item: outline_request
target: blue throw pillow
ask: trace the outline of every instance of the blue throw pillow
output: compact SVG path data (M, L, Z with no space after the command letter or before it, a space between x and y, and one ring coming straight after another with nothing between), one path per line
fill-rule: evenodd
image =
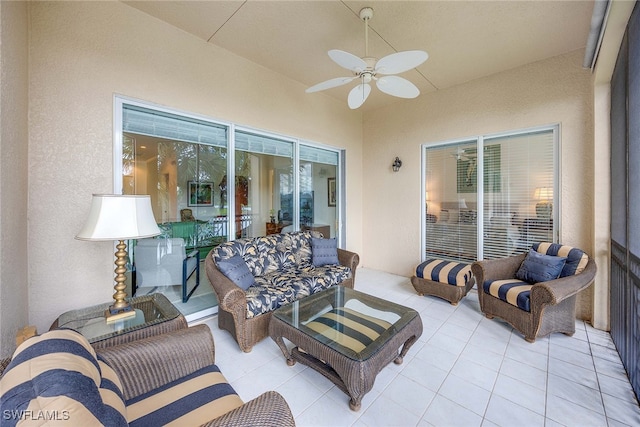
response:
M245 290L255 283L255 280L242 256L238 254L236 254L229 258L216 261L218 269L228 278L241 288Z
M537 283L557 279L562 271L567 259L566 257L553 256L541 254L532 249L530 249L525 259L516 273L516 278L531 283Z
M327 265L335 265L339 264L339 261L337 253L337 242L335 238L328 239L318 238L312 238L312 262L314 266L319 267Z

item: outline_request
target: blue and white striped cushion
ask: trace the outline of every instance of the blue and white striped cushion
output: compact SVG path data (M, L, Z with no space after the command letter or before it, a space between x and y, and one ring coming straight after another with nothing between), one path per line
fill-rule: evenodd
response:
M19 346L0 380L0 406L3 410L3 425L13 426L22 420L33 419L41 419L44 426L46 420L66 421L71 425L85 426L92 425L126 426L125 410L120 383L115 374L104 362L97 360L95 352L84 337L75 331L60 328L29 339Z
M201 425L226 413L242 405L242 401L220 372L217 366L211 365L162 387L131 399L126 402L129 425L141 427L166 425L175 426Z
M532 248L539 253L547 255L566 257L567 259L564 267L559 277L565 277L581 273L585 268L589 260L588 255L581 250L567 245L562 245L557 243L541 242L533 245Z
M374 315L368 315L351 308L344 307L332 310L314 319L306 324L306 327L336 343L354 352L358 355L370 345L382 334L394 325Z
M505 280L485 281L483 285L484 292L510 304L528 312L530 311L530 292L532 285L524 281L516 279L507 279Z
M465 286L472 277L471 266L468 264L437 259L427 259L416 268L416 276L420 278L424 278L439 282L456 286Z

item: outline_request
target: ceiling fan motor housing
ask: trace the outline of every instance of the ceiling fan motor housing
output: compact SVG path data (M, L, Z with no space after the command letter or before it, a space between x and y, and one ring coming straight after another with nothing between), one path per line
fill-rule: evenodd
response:
M373 16L373 8L369 7L365 7L360 10L359 15L362 20L370 20Z

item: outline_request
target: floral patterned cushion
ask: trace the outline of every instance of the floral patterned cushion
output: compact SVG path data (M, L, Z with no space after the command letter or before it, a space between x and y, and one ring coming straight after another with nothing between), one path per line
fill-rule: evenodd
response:
M317 236L311 232L305 231L265 236L253 238L245 238L223 243L214 249L213 256L215 261L231 258L236 253L242 256L252 274L256 277L276 271L297 266L303 268L311 265L312 254L311 247L311 238Z
M322 267L314 267L312 263L312 238L321 236L316 231L301 231L292 233L276 234L253 238L245 238L226 242L213 249L212 256L216 262L228 259L238 254L244 259L250 272L255 278L255 284L246 289L247 305L247 319L274 310L279 307L337 284L351 277L351 268L340 265L330 265Z
M247 304L247 318L252 318L276 309L283 305L287 304L338 284L351 277L351 268L340 265L330 265L332 266L316 267L311 266L300 269L290 269L282 271L275 271L263 276L256 277L256 283L246 290Z

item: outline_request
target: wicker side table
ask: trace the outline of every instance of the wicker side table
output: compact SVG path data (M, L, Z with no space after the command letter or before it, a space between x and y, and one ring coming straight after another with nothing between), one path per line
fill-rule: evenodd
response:
M107 324L103 314L111 303L107 303L83 309L69 311L58 317L51 326L50 330L58 328L70 328L79 332L88 339L92 346L96 349L109 347L169 332L187 327L186 319L177 309L163 294L157 293L154 294L131 298L129 301L136 312L135 317Z

